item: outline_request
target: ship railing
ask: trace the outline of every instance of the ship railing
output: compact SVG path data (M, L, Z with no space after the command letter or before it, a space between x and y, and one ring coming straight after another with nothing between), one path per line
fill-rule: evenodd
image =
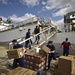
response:
M4 23L2 23L2 26L6 26L5 27L0 29L0 31L3 31L8 30L14 28L14 29L18 27L25 26L27 25L25 24L30 24L28 23L33 24L34 22L38 22L36 21L41 20L40 17L35 16L33 17L32 17L28 19L21 21L22 22L13 23L9 26L4 25ZM11 26L14 25L13 27Z
M26 43L25 42L29 40L29 45L32 47L30 48L34 47L33 48L36 46L38 46L38 47L42 45L43 43L47 42L47 40L53 36L55 33L56 35L56 30L51 30L53 29L49 26L47 27L46 27L39 33L35 35L33 34L30 38L26 39L24 37L17 40L19 43L19 44L23 44L24 48ZM39 34L40 38L39 44L36 45L36 43L34 43L36 38ZM12 47L13 49L13 44L11 43L9 43L9 51ZM30 40L34 41L33 42L32 44Z

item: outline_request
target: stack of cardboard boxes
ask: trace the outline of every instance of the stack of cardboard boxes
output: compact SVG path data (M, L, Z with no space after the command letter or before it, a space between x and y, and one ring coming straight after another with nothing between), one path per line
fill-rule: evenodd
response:
M27 74L24 75L30 75L30 74L28 74L28 73L31 73L31 71L28 71L29 69L31 69L36 71L39 72L39 71L42 71L48 63L48 53L50 52L50 49L44 45L41 50L39 51L39 53L36 53L36 52L27 52L27 53L25 53L25 64L27 66L27 68L30 68L27 70L28 72L27 72ZM19 48L19 49L13 49L13 50L9 50L9 51L7 51L8 57L9 59L13 59L14 58L14 59L21 58L22 57L22 51L24 50L22 48ZM23 72L22 75L25 71L23 69L21 70L18 68L18 70L17 71L15 71L16 69L14 71L13 70L8 75L16 75L17 74L17 75L21 75L21 73L20 72ZM16 74L13 74L13 72L15 73L16 72ZM34 75L34 74L31 74L31 75ZM23 72L24 71L24 72ZM11 73L12 72L12 73ZM20 74L19 73L20 73ZM36 74L35 74L36 75Z
M19 67L7 73L7 75L37 75L37 72L26 68Z
M74 59L74 58L70 56L65 57L67 56L60 56L59 59L58 64L58 68L55 73L55 75L74 75L74 70L75 72L74 67L75 69L74 62L75 64Z
M45 66L45 62L46 58L45 56L38 54L40 53L33 52L29 52L25 54L25 63L27 67L28 68L29 68L36 71L42 71L43 70Z
M48 63L48 59L47 54L49 53L50 49L44 45L40 51L38 52L40 53L33 52L29 52L25 54L25 63L27 67L28 68L33 69L31 70L42 71Z
M52 60L50 64L50 71L56 72L55 71L58 67L58 59L54 60Z
M51 75L75 75L75 60L73 56L61 56L56 60L52 60L50 65L50 69L43 74L44 75L48 75L46 74Z
M50 51L50 49L44 45L42 48L43 49L38 52L40 53L32 52L25 53L25 63L27 67L28 68L29 68L29 69L18 67L20 68L17 68L9 72L7 75L34 75L38 74L35 72L36 70L38 72L38 71L42 71L44 69L48 62L48 55ZM60 56L58 60L52 60L51 62L51 66L50 70L45 73L45 75L47 75L47 73L53 75L75 75L75 61L73 56ZM8 57L9 59L16 58L14 59L18 58L21 58L22 57L22 53L23 49L21 48L18 49L7 51ZM32 71L33 70L35 70L35 71ZM32 69L31 71L30 69L31 69Z

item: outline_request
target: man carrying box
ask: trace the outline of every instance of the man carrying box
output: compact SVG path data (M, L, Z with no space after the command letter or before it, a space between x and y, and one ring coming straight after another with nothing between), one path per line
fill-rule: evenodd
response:
M47 47L50 48L51 51L49 52L48 61L48 70L50 67L50 63L52 59L55 60L56 60L56 56L55 47L53 44L53 41L49 41Z
M16 39L15 39L12 41L13 45L13 49L22 48L23 48L23 52L21 54L22 57L20 58L14 59L13 64L13 69L17 67L18 67L18 62L21 67L25 67L24 59L24 55L23 57L25 50L21 44L18 44Z

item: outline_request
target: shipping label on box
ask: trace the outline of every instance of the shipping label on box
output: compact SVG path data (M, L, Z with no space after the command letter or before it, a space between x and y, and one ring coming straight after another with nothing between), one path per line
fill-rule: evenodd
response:
M34 62L30 61L30 65L34 65Z
M35 63L35 66L40 67L43 65L41 64L39 64Z
M33 66L29 66L30 70L31 69L35 68Z
M44 61L40 64L45 65L46 62Z
M35 60L35 56L31 56L31 60Z

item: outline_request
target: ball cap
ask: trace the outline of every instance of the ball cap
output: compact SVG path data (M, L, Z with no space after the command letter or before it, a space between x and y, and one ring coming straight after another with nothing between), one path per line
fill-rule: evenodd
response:
M27 29L30 30L32 29Z
M51 43L53 43L53 41L49 41L48 44Z
M13 42L17 42L17 40L15 39L13 40L11 41Z

